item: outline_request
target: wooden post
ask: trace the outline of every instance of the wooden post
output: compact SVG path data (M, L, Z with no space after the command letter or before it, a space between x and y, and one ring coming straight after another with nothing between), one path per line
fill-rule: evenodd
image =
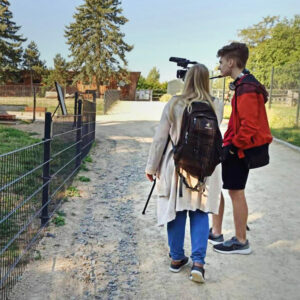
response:
M33 91L33 122L35 122L36 118L36 89L34 86Z

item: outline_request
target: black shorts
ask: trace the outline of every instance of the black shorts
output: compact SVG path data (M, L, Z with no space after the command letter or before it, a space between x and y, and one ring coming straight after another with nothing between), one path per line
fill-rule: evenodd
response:
M229 154L227 159L223 162L222 163L222 171L223 189L234 190L241 190L245 189L246 184L249 172L249 170L243 160L238 158L237 154L233 155Z

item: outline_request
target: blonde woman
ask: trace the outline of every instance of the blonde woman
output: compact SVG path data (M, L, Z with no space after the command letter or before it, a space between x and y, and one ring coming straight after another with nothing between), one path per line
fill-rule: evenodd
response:
M153 176L157 177L157 188L158 196L157 211L158 225L162 225L167 224L168 240L172 260L169 271L178 272L189 263L189 258L185 256L184 247L185 226L187 213L189 213L192 250L191 258L193 262L190 279L199 282L204 282L204 268L209 230L208 212L218 214L219 202L221 194L221 166L218 165L212 175L206 179L205 193L192 191L184 186L183 189L182 197L179 196L178 182L179 178L175 168L172 150L172 143L167 141L169 136L174 144L176 145L179 139L183 112L187 105L190 110L192 102L199 101L204 101L213 108L216 113L219 125L221 123L223 114L223 102L217 99L213 99L210 94L209 87L209 72L205 65L197 64L188 70L185 79L182 95L173 97L166 105L163 111L161 119L151 145L146 170L146 175L149 180L153 182ZM168 143L165 154L163 154L167 143Z

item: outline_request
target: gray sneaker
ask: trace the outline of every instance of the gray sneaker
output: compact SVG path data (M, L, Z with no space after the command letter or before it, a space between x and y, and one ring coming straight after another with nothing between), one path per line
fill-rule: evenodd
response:
M232 239L228 240L223 243L216 245L213 246L214 251L225 254L250 254L252 251L249 244L248 240L246 240L246 242L244 244L238 241L236 237L232 237Z
M213 234L212 232L212 228L210 228L208 240L208 242L212 244L213 245L215 245L220 244L224 242L224 239L223 234L217 235Z

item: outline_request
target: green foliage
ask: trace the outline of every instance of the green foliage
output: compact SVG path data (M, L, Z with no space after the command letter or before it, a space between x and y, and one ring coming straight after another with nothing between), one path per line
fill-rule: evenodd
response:
M272 104L272 108L268 108L268 103L266 106L269 124L273 135L278 138L298 146L300 146L300 128L295 128L296 118L296 107L290 107L285 105L277 104ZM231 105L224 105L224 119L229 119L231 112Z
M85 171L89 171L89 169L86 165L85 162L83 162L80 167L80 170Z
M122 14L122 10L119 0L85 0L83 4L77 7L77 11L74 16L74 22L66 27L65 34L67 38L67 42L70 46L71 56L73 57L72 66L78 71L78 75L75 77L75 81L80 80L84 82L96 82L98 93L100 90L100 85L104 82L120 73L125 73L124 67L128 64L125 57L126 53L132 50L133 46L125 43L123 39L125 35L120 31L120 26L124 25L128 20ZM121 61L124 66L121 66Z
M58 211L55 213L59 216L65 217L66 215L67 214L63 211Z
M271 67L282 68L280 76L278 76L276 83L278 87L292 88L299 87L300 83L299 73L300 71L300 15L296 15L292 20L285 19L281 20L277 16L265 18L260 22L249 28L241 30L238 35L249 45L250 54L247 66L264 85L269 86L270 82ZM286 69L282 66L289 65Z
M89 182L92 180L90 178L83 176L79 176L78 180L79 178L79 181L84 182Z
M89 156L91 155L87 155L84 159L83 162L87 162L92 163L93 161L91 157Z
M6 0L0 0L0 84L8 80L17 80L18 76L18 68L22 58L22 50L21 43L27 40L16 33L19 31L20 27L12 20L13 16L9 9L10 3Z
M34 260L41 260L42 259L41 252L39 250L35 250L34 253Z
M35 132L28 132L28 135L31 136L39 135L39 133Z
M40 60L40 53L36 44L34 41L31 41L27 47L24 51L23 58L23 66L25 69L30 71L31 79L31 85L33 84L33 80L42 78L42 75L46 74L46 69L45 62Z
M72 186L70 186L66 191L66 195L69 197L80 197L80 193L78 189L76 187Z
M69 201L67 196L66 196L64 197L63 197L61 201L62 201L62 203L70 202Z
M295 145L300 147L300 129L298 128L271 128L271 131L274 136L280 139L288 142Z
M159 70L155 67L153 67L149 72L147 77L146 80L147 82L152 83L159 83L160 75Z
M166 93L167 91L167 87L168 83L166 82L161 83L158 81L160 74L159 76L159 72L158 75L153 74L158 71L155 67L153 68L152 68L147 77L147 79L141 75L138 82L137 87L138 90L151 90L159 92L160 90L162 93ZM155 78L158 78L156 81Z
M57 216L53 218L52 222L57 226L61 226L65 225L65 218L62 216Z
M55 81L56 81L61 85L65 87L68 85L69 81L68 82L69 76L69 72L70 64L60 55L62 54L56 54L53 60L54 65L54 69L52 69L48 71L48 75L44 77L43 82L48 88L53 88L55 85Z
M280 20L278 16L272 16L274 17L267 16L269 17L264 17L262 21L246 29L243 29L239 31L238 36L242 38L244 42L248 44L250 46L249 47L253 48L259 45L268 39L272 36L272 30L276 24Z

